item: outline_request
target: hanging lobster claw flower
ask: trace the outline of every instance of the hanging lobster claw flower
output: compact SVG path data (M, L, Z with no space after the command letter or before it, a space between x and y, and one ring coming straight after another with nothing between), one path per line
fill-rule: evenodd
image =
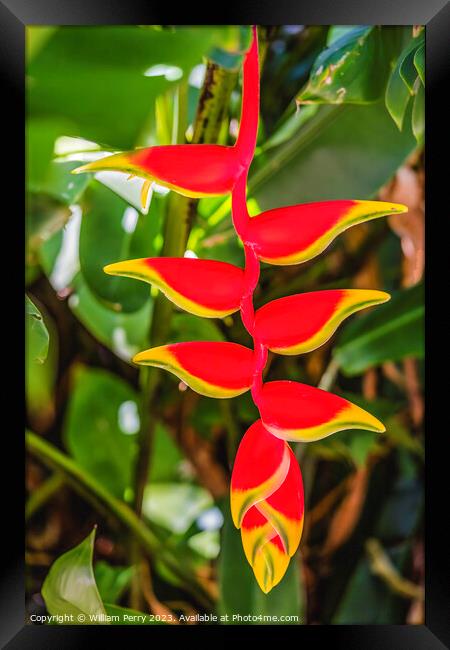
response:
M289 265L307 261L318 255L332 242L335 237L351 226L373 219L387 215L402 213L408 211L405 206L393 203L373 201L339 200L297 205L270 210L250 219L245 236L247 242L253 245L260 260L277 265Z
M226 146L210 144L164 145L145 148L119 153L96 160L73 170L75 174L87 172L118 171L141 177L175 191L185 196L195 198L222 195L231 192L236 181L247 168L253 156L256 140L259 109L259 82L258 51L256 33L254 28L252 43L244 61L243 72L243 96L239 136L234 146Z
M239 309L241 297L244 290L244 272L240 268L228 263L217 261L192 258L181 258L162 257L158 258L144 258L114 263L103 268L107 274L129 277L146 281L158 288L173 302L179 307L193 314L204 317L217 317L221 318L234 312Z
M295 553L300 541L303 525L304 496L300 469L292 451L285 442L271 435L259 420L248 429L240 444L233 469L231 484L231 510L235 526L240 529L245 554L252 567L259 585L264 592L268 593L282 578L288 566L290 558Z
M384 425L376 418L361 408L341 397L311 386L291 381L276 381L263 384L261 399L259 406L262 422L269 432L282 439L295 441L308 442L320 440L336 432L347 429L362 429L381 433L385 431Z
M138 364L163 368L171 372L181 379L196 392L209 397L220 398L230 398L241 394L250 389L252 381L253 367L253 350L232 342L215 342L195 341L165 345L146 350L134 356L133 361Z
M352 314L364 308L383 303L390 299L389 294L376 290L340 289L313 292L293 295L275 300L261 307L255 314L255 332L259 340L271 351L286 355L291 355L310 352L325 343L334 333L343 320Z

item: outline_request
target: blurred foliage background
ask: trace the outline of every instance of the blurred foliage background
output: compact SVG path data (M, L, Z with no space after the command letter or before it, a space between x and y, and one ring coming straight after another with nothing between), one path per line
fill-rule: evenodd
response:
M181 313L147 284L103 274L104 264L134 257L188 254L243 265L243 251L231 226L229 198L185 199L155 186L144 211L139 204L140 179L126 181L120 174L70 175L71 168L106 152L174 142L235 142L240 111L242 55L251 39L248 27L132 27L27 27L27 195L26 228L27 420L26 512L27 612L121 614L132 608L169 622L172 616L212 613L257 617L298 615L301 623L423 623L423 331L424 205L423 138L424 106L424 30L419 27L280 26L259 28L262 72L259 142L249 176L249 207L252 214L272 207L326 199L375 198L407 204L410 212L355 227L344 234L318 259L297 267L263 266L255 306L295 292L344 287L383 289L393 294L389 303L347 320L330 342L310 354L296 357L270 356L267 372L271 379L294 379L343 394L381 418L388 429L382 436L363 431L344 431L319 442L295 446L305 483L306 517L302 543L283 581L267 597L259 591L229 516L228 493L231 466L241 436L258 415L249 394L227 401L198 396L163 371L134 368L130 356L151 344L188 340L227 340L250 344L238 314L218 322Z

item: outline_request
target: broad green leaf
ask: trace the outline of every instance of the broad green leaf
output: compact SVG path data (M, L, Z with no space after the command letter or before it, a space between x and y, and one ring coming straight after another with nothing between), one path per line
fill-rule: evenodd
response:
M356 26L340 25L330 26L327 36L327 45L330 46L339 39L350 34L355 30Z
M129 586L133 575L133 567L121 566L113 566L102 560L95 563L94 572L96 582L100 596L103 602L114 604L118 602Z
M270 155L257 157L257 168L250 178L250 190L263 210L285 205L292 205L302 202L351 198L366 199L373 197L379 188L388 181L408 155L414 150L416 143L412 133L399 133L381 102L365 105L323 106L289 142L271 151Z
M127 150L135 146L151 114L155 98L175 85L180 78L186 78L193 65L201 63L212 47L228 47L233 29L238 35L239 27L196 27L166 28L127 26L65 26L58 29L34 57L27 67L27 99L29 113L52 117L64 117L73 123L71 131L61 130L59 135L78 135L90 140L109 144L118 149Z
M266 595L259 588L250 566L246 560L242 546L240 531L234 527L229 512L229 506L227 502L224 506L224 517L225 521L222 533L221 553L219 557L219 581L220 595L218 605L218 613L222 616L228 615L227 624L285 624L272 618L289 615L298 616L300 620L288 622L297 625L303 623L303 600L301 586L301 579L298 567L298 553L291 559L289 567L282 581ZM253 619L245 622L238 618L250 615Z
M26 326L26 340L28 348L27 354L37 363L43 364L47 357L49 345L49 334L42 316L39 310L29 297L25 294Z
M414 60L417 50L423 46L424 38L423 32L421 32L418 37L410 39L399 56L390 76L386 90L385 99L386 107L397 126L401 130L405 113L409 100L414 93L414 86L418 72L415 66Z
M376 100L380 95L384 86L387 64L383 47L382 33L380 28L371 26L358 26L346 32L319 55L313 66L308 84L298 97L298 101L305 103L317 102L322 103L366 103Z
M52 615L72 615L75 619L72 624L95 624L95 617L103 618L106 613L96 585L92 565L95 534L95 528L78 546L61 555L52 565L42 587L42 595L45 601L47 609ZM81 621L78 617L84 615L85 619Z
M369 367L375 366L387 361L397 361L409 356L423 357L424 348L424 302L423 285L418 285L409 289L402 290L393 295L390 301L382 305L360 317L353 320L343 330L333 353L343 372L347 375L353 375L361 373Z
M132 207L97 181L93 181L92 186L84 195L83 216L80 232L79 255L82 274L91 291L107 306L115 311L133 312L143 307L150 297L150 288L148 284L134 279L119 277L113 277L104 273L103 269L105 265L123 260L152 256L155 239L160 232L162 220L163 199L153 201L148 215L141 215Z
M369 560L365 555L358 564L353 575L350 580L331 622L333 624L403 624L405 619L405 608L409 603L393 593L385 583L371 572ZM388 551L389 558L399 572L403 571L410 553L410 544L406 543L395 547Z
M409 102L411 98L411 94L399 73L399 65L397 65L391 73L386 89L385 98L386 108L400 131L402 130L405 113Z
M412 39L410 46L407 50L405 55L401 61L400 66L400 75L411 93L414 93L414 85L417 77L418 71L415 65L415 56L418 49L424 46L424 32L422 31L417 37Z
M201 487L189 484L171 483L153 483L146 487L143 504L143 513L151 521L177 534L184 534L201 513L214 504L209 493Z
M417 87L417 91L414 99L412 115L412 130L419 144L423 142L425 126L425 90L420 80L418 80Z
M420 45L415 52L414 59L414 64L416 69L423 84L425 84L425 44Z
M64 427L64 436L69 451L78 464L97 478L105 488L117 497L123 498L125 491L131 484L136 448L136 436L140 427L139 404L137 395L131 387L119 378L103 370L78 368L74 379Z

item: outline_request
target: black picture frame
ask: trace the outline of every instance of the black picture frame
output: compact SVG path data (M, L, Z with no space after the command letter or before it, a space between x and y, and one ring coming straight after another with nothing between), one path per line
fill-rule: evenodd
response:
M444 147L448 109L443 97L450 53L450 9L444 0L380 0L375 1L334 0L286 0L214 4L214 10L203 5L169 6L147 0L92 0L85 2L70 0L0 0L0 56L4 118L1 123L6 127L3 136L10 141L3 150L4 174L15 216L7 219L20 224L24 209L24 109L25 29L26 25L151 24L379 24L387 25L426 24L426 164L427 174L426 193L428 218L433 221L446 218L439 202L447 187L438 181L438 168L446 157ZM427 344L427 403L433 399L433 414L427 413L426 459L426 623L422 626L303 626L295 629L299 644L332 642L333 646L369 650L412 650L420 648L431 650L448 647L450 639L449 612L449 582L447 573L446 500L448 489L445 479L447 462L445 420L441 422L434 410L446 405L446 393L444 383L435 381L430 369L433 352ZM153 628L93 626L26 626L24 608L23 464L24 445L17 427L19 408L14 411L13 425L8 432L8 458L15 457L9 477L2 469L1 476L7 481L0 494L9 496L3 505L2 520L9 524L3 529L2 576L0 587L0 643L11 650L91 647L106 644L113 634L113 641L128 643L138 635L147 643L166 636L175 642L189 643L195 633L201 640L213 633L224 645L245 635L250 641L256 631L254 627L177 627ZM7 277L9 293L2 302L17 316L18 325L8 324L8 330L17 336L16 346L4 339L3 365L8 369L8 388L19 396L23 394L23 368L18 361L17 350L23 349L23 337L21 287L12 287L14 278L20 283L21 277L16 265L23 265L19 252L24 250L23 228L19 227L7 234L8 249L14 252L11 270ZM443 329L441 340L446 340L445 324L437 303L441 297L433 279L449 272L436 270L438 263L446 260L445 241L441 255L435 251L427 263L427 331L431 320ZM268 637L277 632L278 626L264 626L263 634ZM427 227L427 250L430 251L429 232Z

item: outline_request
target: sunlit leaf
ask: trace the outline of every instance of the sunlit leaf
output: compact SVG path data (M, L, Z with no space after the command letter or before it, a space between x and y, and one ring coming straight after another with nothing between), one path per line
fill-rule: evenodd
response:
M309 82L298 98L299 102L354 103L365 103L377 99L381 94L387 64L380 29L372 26L360 26L348 30L339 38L335 40L319 55L312 68Z
M105 616L106 612L96 584L92 566L95 532L95 528L87 538L82 541L79 545L60 556L52 565L42 587L42 594L48 611L53 615L71 615L75 618L71 624L96 624L95 618ZM80 620L80 615L85 615L84 620Z

